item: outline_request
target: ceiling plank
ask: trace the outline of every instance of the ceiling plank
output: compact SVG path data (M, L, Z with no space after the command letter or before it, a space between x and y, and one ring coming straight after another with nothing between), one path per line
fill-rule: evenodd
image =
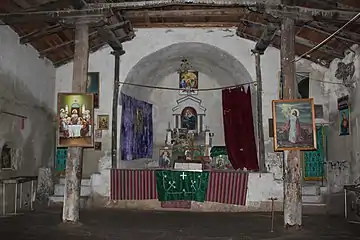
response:
M338 28L329 24L323 25L322 23L316 22L311 22L304 24L304 27L308 28L315 31L321 32L325 34L330 35L334 33L334 32L338 30ZM359 44L360 42L360 34L355 32L352 32L344 30L342 31L341 31L336 35L333 37L347 42L349 42L355 44Z
M39 39L48 35L49 35L60 32L63 28L60 24L57 24L53 25L41 30L36 30L28 34L21 36L20 37L20 43L22 44L26 44Z
M41 58L44 57L46 57L46 55L55 51L61 48L63 48L74 44L74 40L71 40L64 42L58 45L53 46L43 50L39 51L39 54ZM97 31L96 31L89 33L89 41L90 41L97 35Z
M295 6L283 6L279 7L269 6L265 6L263 10L266 13L272 15L276 17L287 17L302 21L311 21L315 20L322 21L343 21L345 22L350 20L359 13L353 11L335 10L330 10L311 8ZM259 10L261 11L261 7Z
M238 16L250 13L247 9L243 8L217 8L215 9L204 9L182 10L159 10L151 11L153 10L143 11L124 11L124 16L130 18L136 18L155 17L172 18L179 17L183 17L185 18L189 16L193 17L198 16L204 17L209 16L222 16L231 15Z
M204 23L198 22L165 22L167 23L159 22L136 22L132 24L134 28L202 28L223 27L234 27L238 26L239 22L202 22Z
M198 5L207 6L231 6L250 7L254 7L264 5L270 5L277 6L281 4L281 0L192 0L187 3L186 1L182 0L152 0L148 1L131 1L112 3L89 3L87 6L97 8L111 8L132 9L149 8L169 6L178 5L188 6L190 5L194 6Z
M334 49L326 45L316 50L327 54L328 54L334 57L342 58L343 57L342 52L337 51ZM307 47L312 48L316 46L318 44L314 42L299 36L295 36L295 40L296 44L303 45ZM267 27L267 25L265 24L253 21L250 21L246 19L242 19L242 21L247 27L258 28L258 29ZM281 34L280 30L279 30L275 32L275 35L279 37L281 36ZM241 25L238 27L238 31L240 31Z

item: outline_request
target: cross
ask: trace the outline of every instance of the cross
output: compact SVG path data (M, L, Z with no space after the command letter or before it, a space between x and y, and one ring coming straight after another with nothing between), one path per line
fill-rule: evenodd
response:
M187 175L183 172L182 173L180 176L182 179L183 181Z

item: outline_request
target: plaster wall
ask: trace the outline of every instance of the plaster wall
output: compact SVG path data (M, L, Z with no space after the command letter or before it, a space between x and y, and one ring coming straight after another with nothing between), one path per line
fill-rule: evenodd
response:
M53 112L55 88L55 69L49 61L38 58L38 54L35 49L30 46L24 45L20 45L18 35L6 26L0 26L0 115L0 150L6 143L12 150L13 170L0 170L0 179L15 176L37 175L39 167L53 167L54 162L55 136L54 112ZM7 188L7 204L10 211L13 206L13 189L11 186ZM24 127L21 129L21 118L4 114L3 111L25 116Z
M254 42L237 37L234 29L189 29L155 29L138 29L134 40L123 44L126 54L121 57L120 74L120 81L127 81L144 84L173 87L178 87L178 78L176 72L180 65L181 57L189 57L192 64L200 70L199 80L200 88L211 88L221 86L225 86L254 81L256 77L255 70L255 62L250 50L255 46ZM270 46L261 58L261 65L263 80L263 117L266 152L266 163L269 173L263 174L254 173L250 174L248 195L248 202L255 202L268 201L268 197L275 196L282 199L282 163L281 154L273 152L273 139L268 137L269 133L268 118L272 118L271 100L278 98L278 75L280 68L280 51ZM154 133L155 145L153 159L157 159L158 151L157 146L164 144L168 122L173 123L171 108L176 105L176 99L180 97L177 92L157 90L151 90L120 86L122 91L139 99L153 103ZM111 114L114 65L114 59L109 48L104 48L89 56L89 72L100 72L100 108L95 110L95 114ZM95 172L103 173L92 175L94 190L98 195L109 196L109 173L106 167L109 167L111 141L109 132L104 132L103 137L103 153L87 154L84 160L84 166L88 175ZM203 105L207 108L204 125L209 125L210 129L214 134L214 145L224 145L222 122L221 91L199 93ZM318 80L323 80L326 69L304 60L297 62L298 71L310 73L310 78L315 80L310 82L310 95L315 98L315 104L324 104L325 116L328 116L326 101L327 99L320 90L321 84ZM58 92L71 91L72 67L72 62L57 69L56 76L56 88ZM119 161L118 166L124 168L141 168L153 163L148 160ZM175 52L171 55L172 45L182 44L183 53ZM225 52L220 54L214 50L205 51L203 43ZM164 55L162 61L158 55L152 55L148 61L144 62L144 57L160 52ZM255 97L256 87L251 84L253 96L253 107L255 111ZM118 119L121 119L121 103L119 103L118 112ZM224 55L231 55L234 60L229 60L230 58ZM233 68L227 70L225 64ZM255 113L253 122L257 121ZM240 67L234 68L235 63ZM198 44L196 49L194 43ZM140 63L143 68L139 68Z
M352 46L350 51L345 52L345 57L342 59L334 59L330 65L329 69L324 73L324 82L322 86L324 94L328 97L329 113L329 127L328 154L329 158L327 164L328 182L330 193L335 194L343 191L344 184L351 184L360 183L360 155L359 151L360 147L359 132L360 102L360 94L358 82L360 78L360 49L358 45ZM345 95L349 95L351 113L350 120L350 135L346 136L339 136L339 116L337 108L337 99ZM348 79L349 86L345 86L342 80L337 79L335 76L338 66L340 62L348 64L353 62L355 67L354 75Z

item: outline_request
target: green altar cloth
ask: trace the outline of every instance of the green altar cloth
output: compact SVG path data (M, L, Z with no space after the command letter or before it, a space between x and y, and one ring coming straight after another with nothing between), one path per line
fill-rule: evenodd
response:
M208 186L209 172L184 171L160 170L156 170L156 183L158 196L158 200L161 201L187 200L193 201L204 202L205 200L207 188Z

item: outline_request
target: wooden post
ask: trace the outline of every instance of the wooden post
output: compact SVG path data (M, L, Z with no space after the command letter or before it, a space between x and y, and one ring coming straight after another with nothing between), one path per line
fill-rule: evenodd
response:
M118 107L119 95L119 91L120 85L119 87L120 79L119 81L120 75L120 56L124 54L126 52L122 50L118 50L120 51L113 51L112 54L113 54L115 58L114 75L113 97L112 116L112 139L111 143L112 153L112 161L111 159L112 164L112 168L117 168L117 134L118 130L117 125L118 123L117 118L118 110L117 112Z
M69 147L68 152L66 166L66 179L64 195L63 212L63 222L68 222L75 223L79 222L80 197L82 173L83 151L82 147ZM87 23L77 22L75 30L75 45L73 67L73 71L72 92L86 92L86 87L88 67L89 41L88 37L89 31Z
M263 117L262 96L262 91L263 93L262 84L261 68L260 63L260 53L254 50L255 55L256 69L257 90L257 110L258 138L258 142L259 162L259 167L261 172L265 172L266 171L265 160L265 151L264 140L263 121Z
M255 56L256 69L257 91L257 119L258 141L258 145L259 167L261 172L266 172L265 153L264 133L263 126L263 113L262 100L263 89L262 85L261 66L261 55L263 55L265 51L272 41L278 28L272 24L268 24L264 30L260 38L256 44L252 52Z
M300 151L291 150L289 151L284 151L284 223L285 227L291 227L300 228L302 224L302 195L301 176L302 178L300 159ZM297 84L295 75L296 69L294 60L295 58L295 29L294 20L286 17L282 19L281 32L281 66L284 83L283 95L284 99L295 99L297 96Z
M256 94L257 98L256 100L257 120L258 140L259 162L259 167L261 172L265 172L266 171L265 160L265 150L264 135L263 118L262 109L263 111L262 102L262 91L263 93L262 85L261 70L260 61L260 57L263 52L257 51L255 47L255 49L251 51L255 54L256 82L257 90Z

